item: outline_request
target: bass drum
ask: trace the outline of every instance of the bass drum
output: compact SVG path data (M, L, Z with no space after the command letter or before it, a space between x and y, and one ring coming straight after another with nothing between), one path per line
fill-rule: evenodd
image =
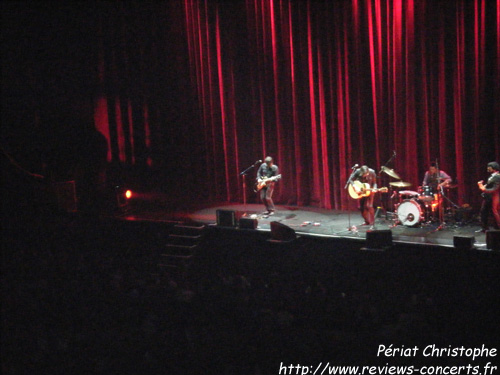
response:
M417 226L420 222L424 220L423 210L420 203L416 199L404 200L397 208L397 213L398 219L400 223L406 226Z

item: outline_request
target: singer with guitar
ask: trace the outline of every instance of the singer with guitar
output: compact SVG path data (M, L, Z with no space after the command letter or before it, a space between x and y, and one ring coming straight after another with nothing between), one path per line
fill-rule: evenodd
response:
M374 170L365 165L355 170L352 179L350 189L352 191L360 197L359 202L359 208L365 221L360 225L373 225L375 221L373 203L375 194L372 194L378 191L377 186L376 174Z
M274 215L275 207L272 198L275 183L281 178L278 166L273 163L273 157L267 156L264 161L258 169L257 174L256 191L259 191L261 200L264 204L266 208L265 215Z
M482 192L483 200L480 213L481 213L481 220L482 228L477 232L481 232L485 233L489 228L488 220L490 215L493 214L495 221L494 225L495 229L500 229L500 166L498 162L494 161L487 164L487 171L490 175L486 183L482 180L478 182L478 187Z

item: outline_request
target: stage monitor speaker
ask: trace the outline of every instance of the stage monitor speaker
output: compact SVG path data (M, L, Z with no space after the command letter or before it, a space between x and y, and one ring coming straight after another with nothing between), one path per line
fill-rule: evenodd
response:
M500 250L500 230L489 230L487 231L486 232L486 237L487 249L494 250Z
M236 215L235 211L231 210L222 210L218 209L217 211L216 209L216 214L217 226L226 227L236 227Z
M239 223L239 228L242 229L257 229L258 224L258 220L257 219L245 218L240 218Z
M456 249L465 250L469 250L474 248L475 237L473 236L454 236L453 238L453 242L454 246Z
M294 230L286 225L276 221L272 221L270 224L271 230L271 241L280 242L290 242L296 239L296 234Z
M385 250L391 248L393 245L392 232L388 229L386 230L368 230L366 233L366 247L362 248L362 250Z

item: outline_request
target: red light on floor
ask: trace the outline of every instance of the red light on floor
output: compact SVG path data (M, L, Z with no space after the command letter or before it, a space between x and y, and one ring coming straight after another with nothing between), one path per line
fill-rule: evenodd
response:
M129 199L132 197L132 191L130 190L126 190L125 195L126 198Z

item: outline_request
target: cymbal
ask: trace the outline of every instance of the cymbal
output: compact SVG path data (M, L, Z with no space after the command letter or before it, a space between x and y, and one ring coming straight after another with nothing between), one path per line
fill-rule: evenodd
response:
M381 169L383 172L392 177L397 179L401 179L400 177L394 170L384 166L382 166Z
M391 182L388 184L394 187L408 187L412 185L411 183L402 181L399 181L395 182Z

